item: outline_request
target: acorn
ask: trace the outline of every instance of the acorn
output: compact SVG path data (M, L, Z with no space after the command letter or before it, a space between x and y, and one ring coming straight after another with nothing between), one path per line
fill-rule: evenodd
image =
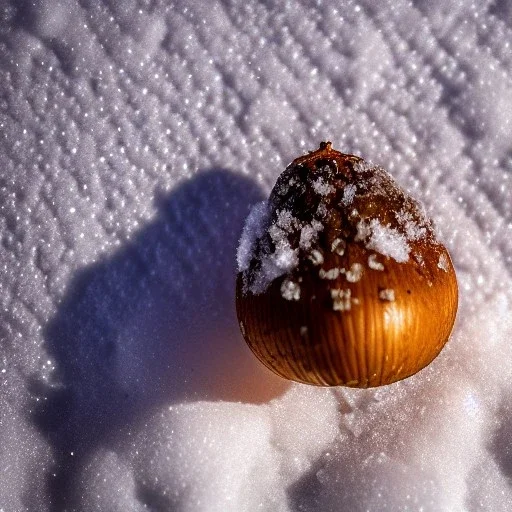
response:
M318 150L294 160L279 177L268 200L255 206L247 219L238 250L239 271L236 284L236 309L242 334L251 350L264 365L281 377L302 383L324 386L372 387L389 384L413 375L426 366L437 356L449 338L455 319L458 301L457 281L449 253L436 237L433 224L420 204L403 190L385 170L358 157L333 150L330 142L323 142Z

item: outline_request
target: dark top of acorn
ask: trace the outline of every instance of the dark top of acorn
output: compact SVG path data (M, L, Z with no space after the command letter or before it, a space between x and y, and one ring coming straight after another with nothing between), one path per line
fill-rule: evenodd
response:
M310 267L311 253L316 251L326 255L339 239L345 244L355 243L400 262L406 262L416 242L427 239L435 243L433 227L420 204L406 193L384 169L366 162L360 157L333 150L331 142L321 142L319 149L294 160L279 177L272 191L268 204L268 215L263 235L258 239L253 247L253 258L245 277L249 289L253 280L259 281L263 272L267 274L269 265L279 264L279 253L284 248L289 256L291 250L297 254L297 267L301 267L303 262ZM398 249L388 249L394 238ZM279 274L278 269L272 268L269 274ZM382 242L383 235L389 239Z

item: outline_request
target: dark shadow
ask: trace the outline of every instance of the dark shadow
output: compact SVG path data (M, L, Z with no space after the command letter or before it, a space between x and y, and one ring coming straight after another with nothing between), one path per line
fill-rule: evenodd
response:
M489 449L494 459L500 468L503 474L512 486L512 446L510 441L512 438L512 407L505 400L501 405L499 412L496 416L503 419L492 437L492 441L489 446Z
M159 407L176 402L203 400L219 400L263 402L283 392L285 384L262 366L252 355L241 337L235 311L234 296L236 269L236 248L249 207L262 198L262 192L253 181L224 170L210 170L177 187L168 197L159 199L158 217L110 258L81 271L72 281L67 294L45 332L46 348L56 368L55 384L51 387L34 381L32 392L42 398L43 404L35 416L36 423L53 447L56 463L50 482L53 510L72 510L75 506L73 492L78 474L100 445L115 449L116 443L122 442Z
M325 463L320 459L313 463L310 469L287 489L288 499L288 504L292 512L309 512L319 510L324 510L324 512L330 512L321 508L321 497L322 485L317 476L318 472L322 470ZM343 510L338 511L343 512Z
M489 14L493 15L501 19L510 23L510 19L512 16L512 0L496 0L490 3L488 10Z
M484 463L484 471L478 466L478 472L475 476L475 485L468 486L465 501L465 510L471 511L484 510L511 510L510 503L507 499L511 494L512 486L512 408L509 398L505 395L495 415L499 420L497 428L490 434L487 448L498 468L501 475L504 479L501 486L506 485L508 489L500 489L500 484L492 481L497 478L490 474L487 482L481 482L481 475L485 474L485 467L493 469L490 462ZM468 481L472 479L474 475L470 474ZM509 508L505 507L504 503L509 503ZM494 492L487 492L490 488ZM476 473L476 467L473 472Z
M411 503L422 504L421 510L432 512L439 510L438 504L443 494L443 490L434 471L423 471L416 469L412 472L407 464L398 460L388 459L384 464L388 466L384 474L379 459L386 456L382 453L371 453L371 450L362 450L356 447L351 455L342 462L346 467L340 468L340 461L324 465L319 461L313 467L288 489L288 500L291 511L298 512L365 512L369 510L384 510L383 504L395 503L393 510L409 510ZM362 440L354 438L353 442L355 446L365 443L370 443L369 439ZM361 458L357 456L360 452Z
M17 0L14 4L12 11L9 15L9 21L11 26L27 32L36 38L41 40L44 44L55 56L59 63L60 67L65 74L72 76L76 73L76 49L71 41L66 37L53 37L45 33L46 29L41 32L41 28L45 26L54 16L59 17L58 11L64 8L65 4L58 2L55 5L56 9L50 4L46 4L40 1L26 0ZM47 10L52 14L48 15Z

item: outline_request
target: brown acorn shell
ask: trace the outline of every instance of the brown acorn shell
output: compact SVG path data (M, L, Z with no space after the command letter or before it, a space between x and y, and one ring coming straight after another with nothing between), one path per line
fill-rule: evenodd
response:
M334 151L329 143L322 143L319 150L294 160L278 179L269 201L273 223L282 209L291 210L300 223L310 223L320 201L324 201L329 213L316 243L324 261L315 264L301 249L298 266L285 275L273 280L265 290L253 293L250 287L260 260L273 247L267 233L258 243L249 269L238 274L236 288L236 307L242 333L249 347L260 361L275 373L287 379L309 384L330 386L371 387L389 384L414 374L429 364L438 354L448 339L454 323L458 304L458 291L455 273L448 251L436 240L431 221L425 217L420 205L403 191L382 168L356 168L364 161L359 157ZM358 222L373 219L401 233L404 215L423 231L408 242L410 250L408 261L401 262L372 250L358 232ZM293 282L300 291L300 297L284 298L281 287L286 280ZM312 190L312 182L320 178L330 185L330 192L321 197ZM344 206L343 196L349 184L356 192L350 208ZM332 251L332 243L339 237L343 238L344 251ZM349 275L355 264L363 273L359 276ZM298 233L290 233L288 240L296 246Z
M326 264L331 268L350 268L354 262L365 266L360 281L349 283L343 273L335 280L320 279L317 272L303 273L300 284L301 292L299 301L284 300L280 288L284 278L276 279L265 293L257 295L243 292L242 273L238 275L236 300L238 316L246 342L258 359L270 369L282 377L303 383L325 386L340 385L365 388L389 384L415 374L430 363L443 348L451 332L457 309L458 293L454 270L447 251L440 245L421 248L423 254L430 252L432 256L419 263L412 260L403 264L376 254L377 260L383 263L384 271L368 268L368 258L373 252L358 244L348 246L344 256L332 255ZM350 290L350 309L342 311L335 310L330 289ZM394 300L383 299L389 289L393 291ZM437 265L442 254L445 262L444 270Z

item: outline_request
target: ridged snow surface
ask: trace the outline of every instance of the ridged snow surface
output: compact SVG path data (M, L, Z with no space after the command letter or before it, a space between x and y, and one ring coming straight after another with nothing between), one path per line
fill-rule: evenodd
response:
M360 0L244 1L86 0L2 0L0 10L0 511L192 511L207 512L512 511L512 2L508 0ZM234 309L237 244L251 206L266 198L278 175L292 159L330 139L337 150L360 155L386 169L415 197L422 201L453 257L460 285L460 307L452 338L435 363L409 380L376 390L319 389L285 383L261 367L242 340Z

